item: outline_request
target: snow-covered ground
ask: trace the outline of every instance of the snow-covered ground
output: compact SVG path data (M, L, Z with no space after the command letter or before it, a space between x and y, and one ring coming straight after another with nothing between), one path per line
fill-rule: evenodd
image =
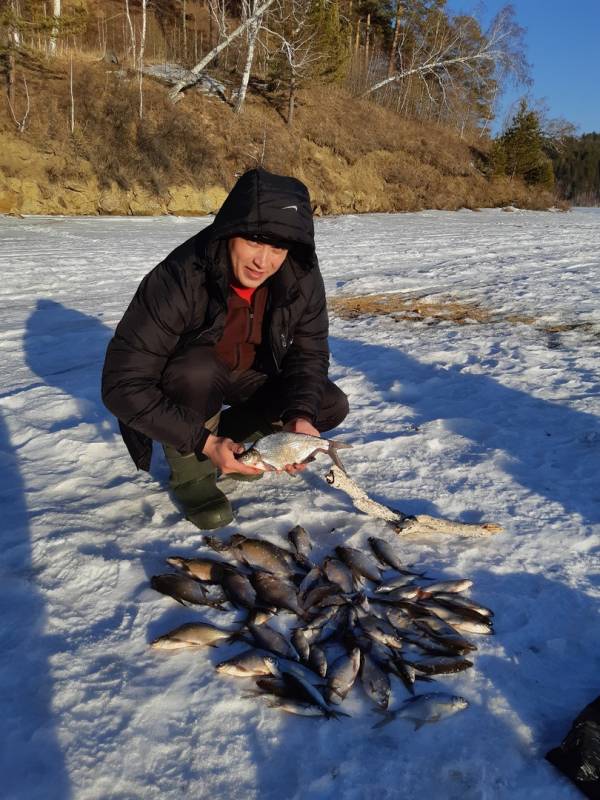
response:
M426 567L433 575L471 577L473 597L496 611L496 636L479 637L474 669L438 682L471 702L468 711L418 731L401 719L378 731L367 702L356 689L347 704L353 718L337 722L286 716L244 696L246 683L217 676L211 666L233 649L169 654L149 651L148 639L198 615L151 591L148 577L163 570L165 555L205 552L200 533L180 517L165 489L167 470L158 453L152 475L136 474L99 394L99 377L106 343L142 276L169 250L208 223L209 219L132 219L0 218L0 493L2 528L0 607L1 796L7 800L129 798L399 799L423 796L436 800L577 798L578 793L542 756L562 739L577 711L600 693L599 601L600 591L600 355L600 210L577 209L569 213L437 212L328 218L317 222L318 249L330 295L396 291L477 300L491 310L534 316L539 324L429 324L378 319L331 320L332 376L350 396L351 414L335 435L355 445L343 455L351 475L379 500L408 512L502 523L506 532L488 539L399 539L379 522L355 512L348 498L322 482L328 463L320 460L298 479L274 475L234 490L237 523L228 529L279 541L298 522L310 530L319 557L341 542L364 547L369 534L395 540L406 561ZM589 322L584 329L548 334L543 324ZM407 697L403 686L394 682L394 706Z

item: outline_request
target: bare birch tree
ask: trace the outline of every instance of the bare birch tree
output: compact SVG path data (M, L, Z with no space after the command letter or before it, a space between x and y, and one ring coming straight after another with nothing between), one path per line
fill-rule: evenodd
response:
M269 7L272 6L275 0L266 0L257 6L253 15L243 22L230 34L215 47L197 64L190 71L190 75L176 84L172 89L169 94L173 102L177 102L182 91L198 82L203 71L226 47L246 30L257 19L262 16Z

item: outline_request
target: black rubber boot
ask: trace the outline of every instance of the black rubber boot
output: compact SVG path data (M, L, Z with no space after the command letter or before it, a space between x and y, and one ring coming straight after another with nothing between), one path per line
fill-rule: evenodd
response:
M232 508L225 494L216 487L216 469L208 458L200 460L193 454L180 455L173 447L164 446L164 451L171 470L169 485L186 518L201 530L211 530L225 526L233 520Z
M242 406L230 407L221 413L219 423L218 434L229 438L238 443L254 443L264 436L274 432L274 428L260 413ZM261 478L263 474L251 475L240 473L229 473L227 477L237 481L253 481Z

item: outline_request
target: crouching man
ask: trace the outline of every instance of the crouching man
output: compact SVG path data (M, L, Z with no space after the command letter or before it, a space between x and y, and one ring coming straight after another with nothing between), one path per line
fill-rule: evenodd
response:
M260 476L256 469L239 463L234 456L244 450L243 443L257 440L283 424L283 430L318 435L339 425L349 412L346 395L328 379L329 356L326 299L315 249L311 205L307 188L299 180L258 169L245 173L230 192L212 224L174 250L144 278L108 346L101 382L104 404L116 416L126 445L138 469L149 470L153 440L162 443L171 470L170 485L187 518L202 530L226 526L233 518L229 500L216 486L217 471L245 480ZM288 472L296 471L298 465L287 465Z

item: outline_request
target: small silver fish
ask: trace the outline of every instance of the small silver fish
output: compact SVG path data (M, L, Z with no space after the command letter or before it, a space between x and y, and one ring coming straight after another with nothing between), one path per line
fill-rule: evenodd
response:
M329 718L336 718L339 716L349 716L331 708L324 698L320 691L314 685L295 669L293 665L289 665L284 661L276 659L271 659L270 663L272 670L274 676L282 679L289 690L291 697L300 701L311 703L321 708L325 716Z
M329 703L340 704L346 696L354 684L359 671L361 660L361 651L357 646L352 651L341 656L334 662L328 670L327 681L328 679L327 689L325 695Z
M363 652L360 674L361 682L364 690L368 697L380 708L385 710L388 706L391 692L389 677L368 654Z
M301 525L297 525L288 532L288 539L298 555L308 558L310 552L312 548L312 543L308 533Z
M369 537L368 542L376 558L383 564L389 566L398 571L402 572L404 569L402 562L391 545L386 541L377 537Z
M426 723L433 723L466 709L469 705L467 700L459 696L442 693L433 693L422 695L417 695L405 701L396 710L384 712L385 718L372 727L379 728L398 718L404 718L414 721L416 730Z
M151 577L151 587L161 593L170 596L182 605L205 605L223 610L222 604L226 599L222 593L209 595L204 587L197 580L182 574L167 573Z
M156 649L167 650L206 646L213 647L222 642L229 641L238 636L238 631L227 630L221 629L207 623L186 623L171 631L159 637L151 642L151 646Z
M266 675L270 675L271 671L266 661L271 655L268 651L256 649L248 649L233 657L217 664L215 670L221 674L237 677L248 677Z
M461 657L431 657L433 658L423 659L415 662L411 662L412 666L420 672L428 675L451 674L463 671L473 666L473 662Z
M309 664L320 677L326 677L328 665L326 655L323 649L314 644L310 649Z
M176 556L166 558L166 562L170 565L180 569L189 575L199 580L209 583L219 583L221 578L222 562L206 558L188 558Z
M305 632L302 628L296 628L292 631L291 640L294 647L304 661L308 661L310 656L310 645Z
M314 459L316 453L323 452L327 454L338 468L347 473L337 454L337 449L348 448L352 445L306 434L285 432L278 432L264 437L237 457L240 462L264 471L281 470L287 465L300 464L308 462Z
M334 549L339 558L351 569L353 573L358 574L378 583L381 581L381 574L379 570L369 557L361 551L355 548L340 545Z
M225 594L232 604L239 608L245 608L253 611L257 603L256 593L248 578L233 567L228 566L222 570L221 585Z
M460 593L472 587L474 581L467 579L456 579L458 580L439 581L423 587L422 596L427 597L432 594L440 592L449 593Z
M336 584L341 588L343 592L348 593L352 592L354 588L354 580L353 573L347 565L338 559L331 557L326 557L321 568L329 581Z
M256 626L251 624L247 626L254 639L261 649L269 650L279 656L293 660L298 661L300 657L294 647L282 634L275 630L266 623L260 626Z
M308 616L304 609L300 606L296 588L291 582L279 576L276 576L264 571L256 571L249 577L259 599L268 607L282 608L291 611L301 618L305 619Z

